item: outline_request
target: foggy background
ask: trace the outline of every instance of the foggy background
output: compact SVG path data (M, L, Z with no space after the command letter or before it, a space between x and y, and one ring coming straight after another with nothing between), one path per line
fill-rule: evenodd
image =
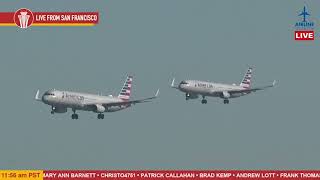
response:
M22 7L35 11L100 11L100 23L93 27L31 27L27 29L21 29L17 27L0 27L1 42L0 79L1 84L0 103L1 112L0 139L1 144L0 169L315 169L320 167L319 116L319 54L319 37L318 32L320 1L283 1L271 0L267 1L195 0L182 0L90 1L8 1L0 3L0 11L5 12L13 12ZM79 120L71 120L71 110L64 114L50 114L51 107L33 99L38 88L41 93L52 88L85 92L118 95L127 74L133 75L133 98L150 97L160 87L160 97L150 103L140 104L119 112L105 114L105 120L97 119L96 113L79 111ZM175 77L177 83L185 79L195 79L226 83L240 83L248 65L253 66L253 86L268 85L275 79L279 82L276 87L240 98L230 100L230 104L224 105L222 99L208 97L208 104L204 105L200 103L201 99L185 101L185 95L169 87L172 78ZM305 42L294 41L294 24L302 19L298 16L305 4L310 14L310 18L315 22L315 41Z

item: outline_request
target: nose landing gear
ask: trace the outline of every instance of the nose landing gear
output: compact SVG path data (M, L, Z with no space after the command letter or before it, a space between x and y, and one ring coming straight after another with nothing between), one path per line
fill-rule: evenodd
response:
M54 114L55 107L53 105L51 109L53 110L51 110L51 114Z
M187 101L188 99L189 101L190 94L188 93L187 92L185 96Z

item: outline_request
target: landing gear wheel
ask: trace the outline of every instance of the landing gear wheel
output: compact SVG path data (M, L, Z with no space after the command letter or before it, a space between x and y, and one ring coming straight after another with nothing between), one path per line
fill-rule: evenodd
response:
M71 118L74 119L78 119L78 114L72 114Z
M229 100L228 99L224 99L224 104L229 104Z
M54 114L56 108L55 108L53 105L51 109L53 110L51 110L51 114Z
M186 96L186 100L189 100L190 94L186 93L185 98Z
M76 110L74 109L72 109L73 113L71 117L73 118L71 119L78 119L78 114L76 114Z
M98 114L97 118L100 119L104 119L104 114Z
M207 100L206 99L202 99L201 103L203 104L207 104Z

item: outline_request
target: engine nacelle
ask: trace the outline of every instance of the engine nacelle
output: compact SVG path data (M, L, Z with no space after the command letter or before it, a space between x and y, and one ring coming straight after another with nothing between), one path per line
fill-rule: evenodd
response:
M226 91L223 91L223 98L230 98L231 95Z
M188 99L197 99L199 96L196 94L191 94L187 93L186 96Z
M105 111L105 107L101 105L97 104L95 106L95 112L100 113L106 112Z
M63 107L54 107L53 111L56 113L66 113L67 112L67 108Z

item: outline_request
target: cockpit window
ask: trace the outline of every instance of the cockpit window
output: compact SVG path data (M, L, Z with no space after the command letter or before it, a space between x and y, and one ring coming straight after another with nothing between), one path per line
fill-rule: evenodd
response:
M50 92L47 92L43 95L49 95L54 96L54 93Z
M180 85L181 84L189 84L185 81L181 81Z

